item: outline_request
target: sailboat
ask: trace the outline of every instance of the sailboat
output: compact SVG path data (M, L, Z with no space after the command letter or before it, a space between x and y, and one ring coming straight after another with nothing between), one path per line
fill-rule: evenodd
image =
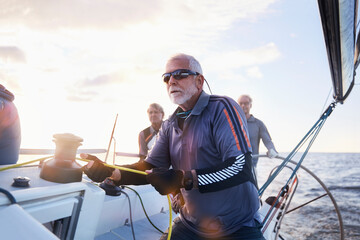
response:
M48 155L42 158L22 164L11 165L0 168L0 224L1 238L6 239L94 239L98 240L117 239L158 239L163 231L167 229L176 215L172 213L168 199L160 195L150 186L132 186L122 189L119 196L108 196L99 185L92 182L85 176L81 176L78 181L80 164L75 161L76 153L90 151L76 150L81 141L72 135L70 142L76 142L77 146L69 152L70 162L64 161L63 165L72 165L74 170L64 170L58 174L56 165L50 164L56 159ZM360 45L359 32L357 28L357 15L358 1L335 1L318 0L319 7L333 86L333 101L324 112L319 119L294 149L287 157L279 158L283 161L270 174L268 179L259 190L259 196L263 202L260 211L263 218L263 233L266 239L284 239L281 233L281 224L287 213L298 184L297 173L299 169L304 169L320 183L334 204L339 219L340 239L344 239L341 215L334 198L324 184L309 169L305 168L302 164L311 146L326 120L334 110L337 104L344 104L354 85L355 71L359 63L359 51ZM285 167L292 170L276 196L266 196L267 188ZM307 143L308 144L298 162L293 161L294 155ZM39 154L54 154L58 157L61 152L57 147L57 150L48 152L36 151L29 152ZM65 173L77 180L69 182L63 178ZM65 135L55 139L65 138L69 139L69 135ZM51 174L43 173L48 168Z

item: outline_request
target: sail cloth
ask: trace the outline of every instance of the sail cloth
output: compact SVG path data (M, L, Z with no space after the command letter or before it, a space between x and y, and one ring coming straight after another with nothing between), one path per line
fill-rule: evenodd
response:
M356 43L356 30L357 14L358 0L318 0L319 9L321 18L325 41L331 74L335 100L341 103L345 100L351 91L354 84L355 74L355 66L358 62L359 50Z

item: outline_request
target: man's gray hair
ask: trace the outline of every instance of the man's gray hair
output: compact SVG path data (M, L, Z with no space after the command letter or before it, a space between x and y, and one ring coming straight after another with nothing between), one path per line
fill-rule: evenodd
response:
M201 66L199 62L193 56L182 53L177 53L169 58L168 62L177 59L187 59L189 62L189 66L190 70L197 72L201 74L203 74Z
M247 97L249 100L250 104L252 104L252 100L253 101L251 97L249 95L245 94L241 95L238 99L238 103L240 104L240 99L243 97Z
M164 115L165 115L164 112L164 111L161 105L157 103L153 103L151 105L150 103L148 110L147 111L149 114L149 109L152 108L153 108L160 112Z

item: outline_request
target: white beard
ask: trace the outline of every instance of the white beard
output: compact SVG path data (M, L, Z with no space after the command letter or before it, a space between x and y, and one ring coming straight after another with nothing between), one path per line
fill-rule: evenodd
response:
M170 87L168 93L171 100L174 104L181 105L187 102L193 95L197 93L198 89L196 87L194 83L191 87L180 93L170 93L171 91L176 90L181 90L175 87L173 88Z

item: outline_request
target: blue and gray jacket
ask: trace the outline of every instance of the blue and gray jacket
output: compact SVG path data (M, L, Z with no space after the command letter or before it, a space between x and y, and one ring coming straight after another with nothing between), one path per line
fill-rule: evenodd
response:
M3 86L0 83L0 165L7 164L13 164L18 161L20 145L21 141L21 135L20 122L16 106L13 102L15 96Z

